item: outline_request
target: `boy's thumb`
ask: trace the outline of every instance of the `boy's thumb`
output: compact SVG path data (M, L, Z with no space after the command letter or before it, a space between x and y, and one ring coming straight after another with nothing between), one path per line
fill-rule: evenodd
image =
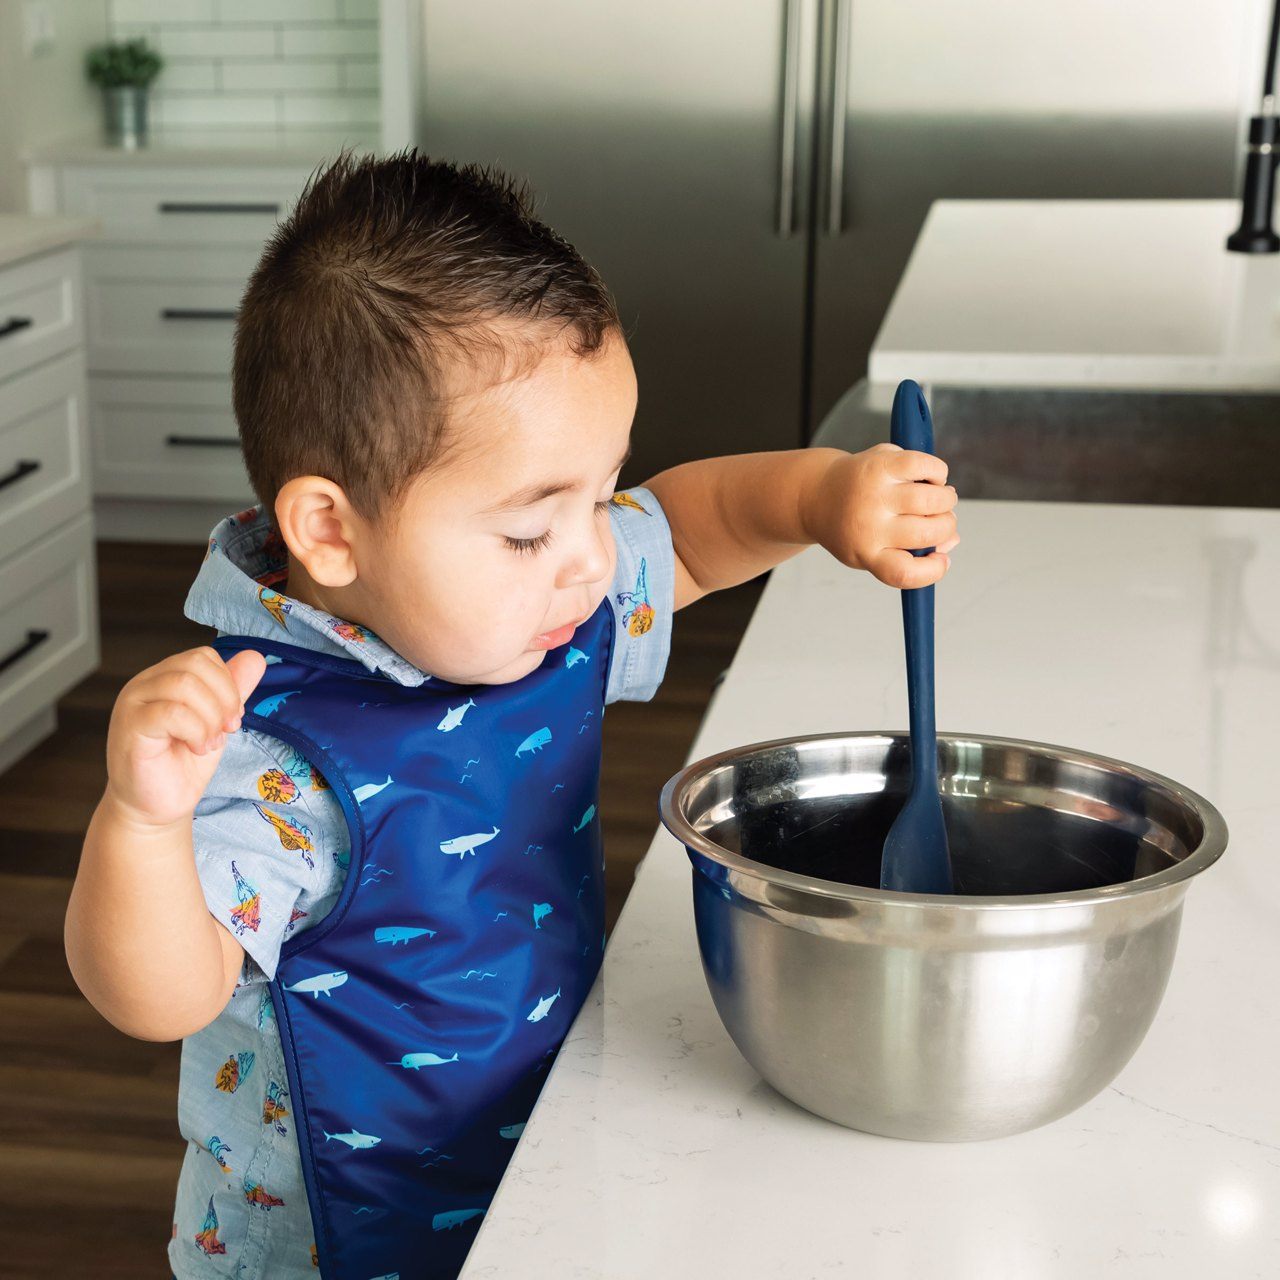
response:
M235 681L242 704L246 700L260 681L266 669L267 664L263 655L253 650L243 650L236 653L226 660L226 666Z

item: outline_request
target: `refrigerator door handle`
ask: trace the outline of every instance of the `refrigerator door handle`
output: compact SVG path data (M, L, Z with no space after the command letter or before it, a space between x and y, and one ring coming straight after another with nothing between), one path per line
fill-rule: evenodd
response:
M829 110L827 124L829 144L827 174L826 229L828 236L839 236L844 229L845 145L849 71L851 12L852 0L828 0L834 7L834 29L831 36L833 45L831 65Z
M790 238L796 231L796 180L801 68L801 24L803 0L783 0L784 16L784 40L781 115L778 166L777 232L780 238Z

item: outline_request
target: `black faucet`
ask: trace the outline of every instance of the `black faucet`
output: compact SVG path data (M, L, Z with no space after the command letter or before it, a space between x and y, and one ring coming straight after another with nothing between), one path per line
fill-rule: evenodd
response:
M1261 113L1250 117L1240 225L1227 239L1226 246L1231 251L1249 253L1280 253L1280 240L1272 226L1276 168L1280 158L1280 121L1275 112L1275 82L1278 42L1280 38L1280 0L1275 0L1272 17L1266 65L1264 71Z

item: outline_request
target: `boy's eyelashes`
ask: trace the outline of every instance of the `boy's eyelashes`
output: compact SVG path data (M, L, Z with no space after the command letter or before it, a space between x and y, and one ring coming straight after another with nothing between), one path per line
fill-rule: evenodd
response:
M509 548L519 553L535 553L544 549L550 543L552 536L552 530L547 530L533 538L514 538L504 535L504 541ZM606 513L613 502L611 498L595 502L594 507L597 515Z

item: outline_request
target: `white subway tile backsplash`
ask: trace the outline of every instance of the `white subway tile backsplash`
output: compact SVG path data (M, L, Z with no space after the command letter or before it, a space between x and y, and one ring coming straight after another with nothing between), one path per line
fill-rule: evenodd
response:
M278 121L277 99L269 96L193 95L168 97L156 103L164 127L189 127L198 125L229 126L264 124L274 128Z
M163 54L166 64L151 92L151 120L157 130L267 129L349 127L377 130L379 119L379 0L106 0L109 39L146 38Z
M217 27L159 29L159 45L161 53L166 56L219 57L274 56L276 51L276 32L274 27L216 26Z
M349 90L376 90L380 88L380 68L377 60L347 59L342 64L345 68L345 87Z
M335 55L342 56L369 56L378 54L378 28L374 25L352 25L283 26L283 52L286 57Z
M295 90L334 91L343 88L342 64L337 60L317 61L237 61L225 60L222 67L222 89L229 91L291 91Z
M112 27L126 23L157 23L174 24L195 22L208 24L215 21L214 0L108 0L109 22Z
M379 100L377 95L292 95L281 98L281 123L285 126L352 125L376 125L379 120Z
M278 22L287 23L332 22L339 17L338 0L219 0L220 20L224 22Z
M155 84L153 92L157 94L184 93L211 93L218 89L217 65L211 60L189 59L168 59Z

